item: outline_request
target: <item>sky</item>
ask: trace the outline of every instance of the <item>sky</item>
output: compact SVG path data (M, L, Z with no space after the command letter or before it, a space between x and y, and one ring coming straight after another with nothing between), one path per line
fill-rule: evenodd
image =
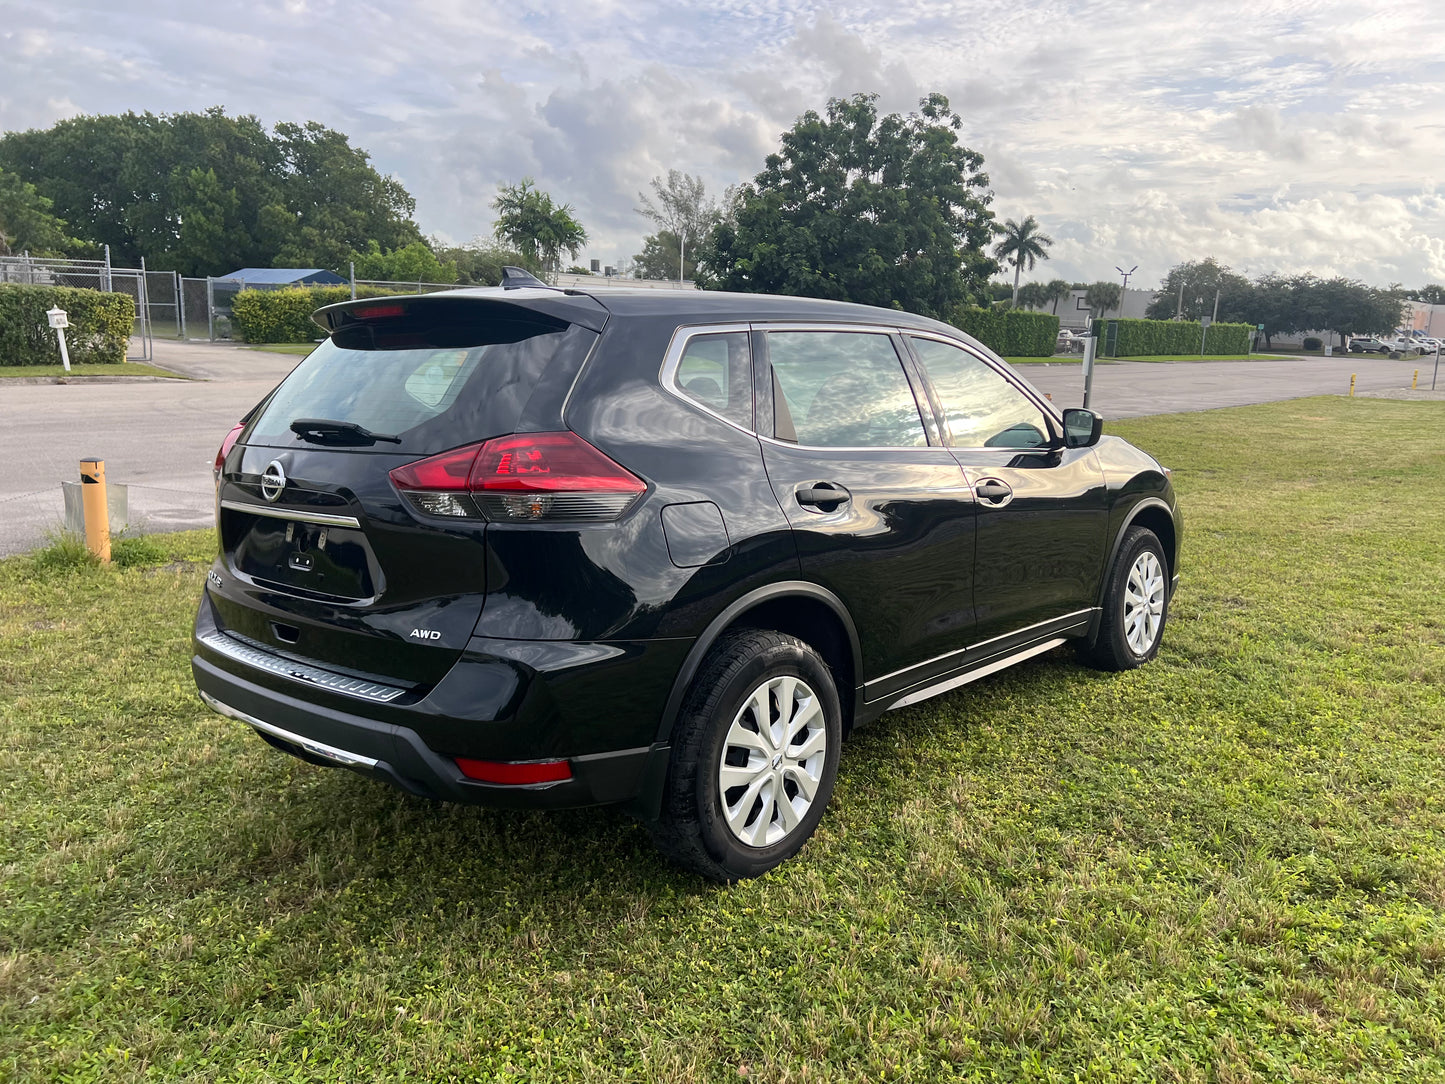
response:
M918 0L728 0L707 4L604 0L563 3L479 0L246 0L238 4L0 0L0 131L42 127L81 113L196 111L214 105L267 122L316 120L345 133L414 194L421 230L455 243L490 234L497 186L528 176L575 212L593 238L582 257L613 263L637 253L651 226L634 211L651 178L675 169L703 177L711 194L753 177L800 113L857 92L876 93L881 111L910 112L928 92L942 91L962 118L961 141L983 155L999 220L1033 214L1054 242L1049 257L1024 279L1108 280L1137 264L1130 286L1155 286L1176 262L1211 256L1251 277L1270 272L1353 276L1375 285L1445 282L1445 4L1437 0Z

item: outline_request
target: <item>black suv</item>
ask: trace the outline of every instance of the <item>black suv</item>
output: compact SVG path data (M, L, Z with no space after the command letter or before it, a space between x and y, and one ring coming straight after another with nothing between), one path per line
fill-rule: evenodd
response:
M1155 657L1178 575L1180 528L1168 470L1121 439L1100 436L1101 419L1089 410L1057 410L988 350L951 326L901 312L795 297L620 289L564 292L535 285L342 303L317 312L330 336L228 435L216 461L219 555L210 571L195 626L193 672L203 700L286 752L316 764L344 766L426 797L537 808L626 802L671 858L720 881L760 874L795 853L816 828L833 788L842 740L854 727L1072 641L1094 666L1133 668Z

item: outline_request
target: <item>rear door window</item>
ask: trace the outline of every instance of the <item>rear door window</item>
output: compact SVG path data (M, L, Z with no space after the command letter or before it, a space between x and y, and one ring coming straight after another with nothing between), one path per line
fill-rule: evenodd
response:
M286 447L303 442L290 429L291 422L302 418L351 423L379 435L399 438L376 446L380 451L433 452L511 431L548 364L563 351L586 351L597 336L587 329L558 322L505 319L442 328L346 329L321 345L299 364L267 401L247 437L247 443Z
M785 406L799 445L815 447L902 448L927 446L928 441L915 397L890 336L879 332L774 331L768 333L768 354L777 387L784 403L774 405L780 416ZM777 428L780 434L787 430L781 416Z
M750 429L752 425L752 385L749 334L745 331L693 335L688 339L673 378L676 388L685 396L741 427Z

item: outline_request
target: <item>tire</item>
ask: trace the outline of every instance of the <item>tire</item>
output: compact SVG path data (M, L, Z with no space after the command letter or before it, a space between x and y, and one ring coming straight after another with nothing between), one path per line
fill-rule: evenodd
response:
M759 876L796 854L816 829L833 790L839 761L842 731L839 697L829 668L813 648L797 638L776 631L745 629L725 635L712 649L691 686L675 728L672 755L659 819L649 825L657 847L671 862L723 883ZM770 716L766 732L756 724L760 708ZM789 722L800 727L791 738L787 732Z
M1157 656L1167 620L1169 600L1168 564L1158 537L1146 528L1134 525L1126 533L1108 579L1098 634L1093 644L1082 647L1080 654L1086 663L1102 670L1119 671L1138 668Z

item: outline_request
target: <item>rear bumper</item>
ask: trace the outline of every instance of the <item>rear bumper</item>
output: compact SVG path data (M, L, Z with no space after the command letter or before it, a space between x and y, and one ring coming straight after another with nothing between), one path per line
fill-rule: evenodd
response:
M423 698L383 702L304 680L218 652L208 641L218 633L211 607L203 601L197 619L191 670L201 699L213 710L252 727L268 743L309 763L346 768L426 798L516 808L559 808L635 802L646 811L666 771L670 747L653 741L666 689L676 672L671 657L687 645L683 640L628 644L602 651L597 644L475 640L450 673ZM572 778L554 782L504 785L477 781L464 776L454 757L507 762L566 760ZM625 705L598 694L598 684L622 690Z

